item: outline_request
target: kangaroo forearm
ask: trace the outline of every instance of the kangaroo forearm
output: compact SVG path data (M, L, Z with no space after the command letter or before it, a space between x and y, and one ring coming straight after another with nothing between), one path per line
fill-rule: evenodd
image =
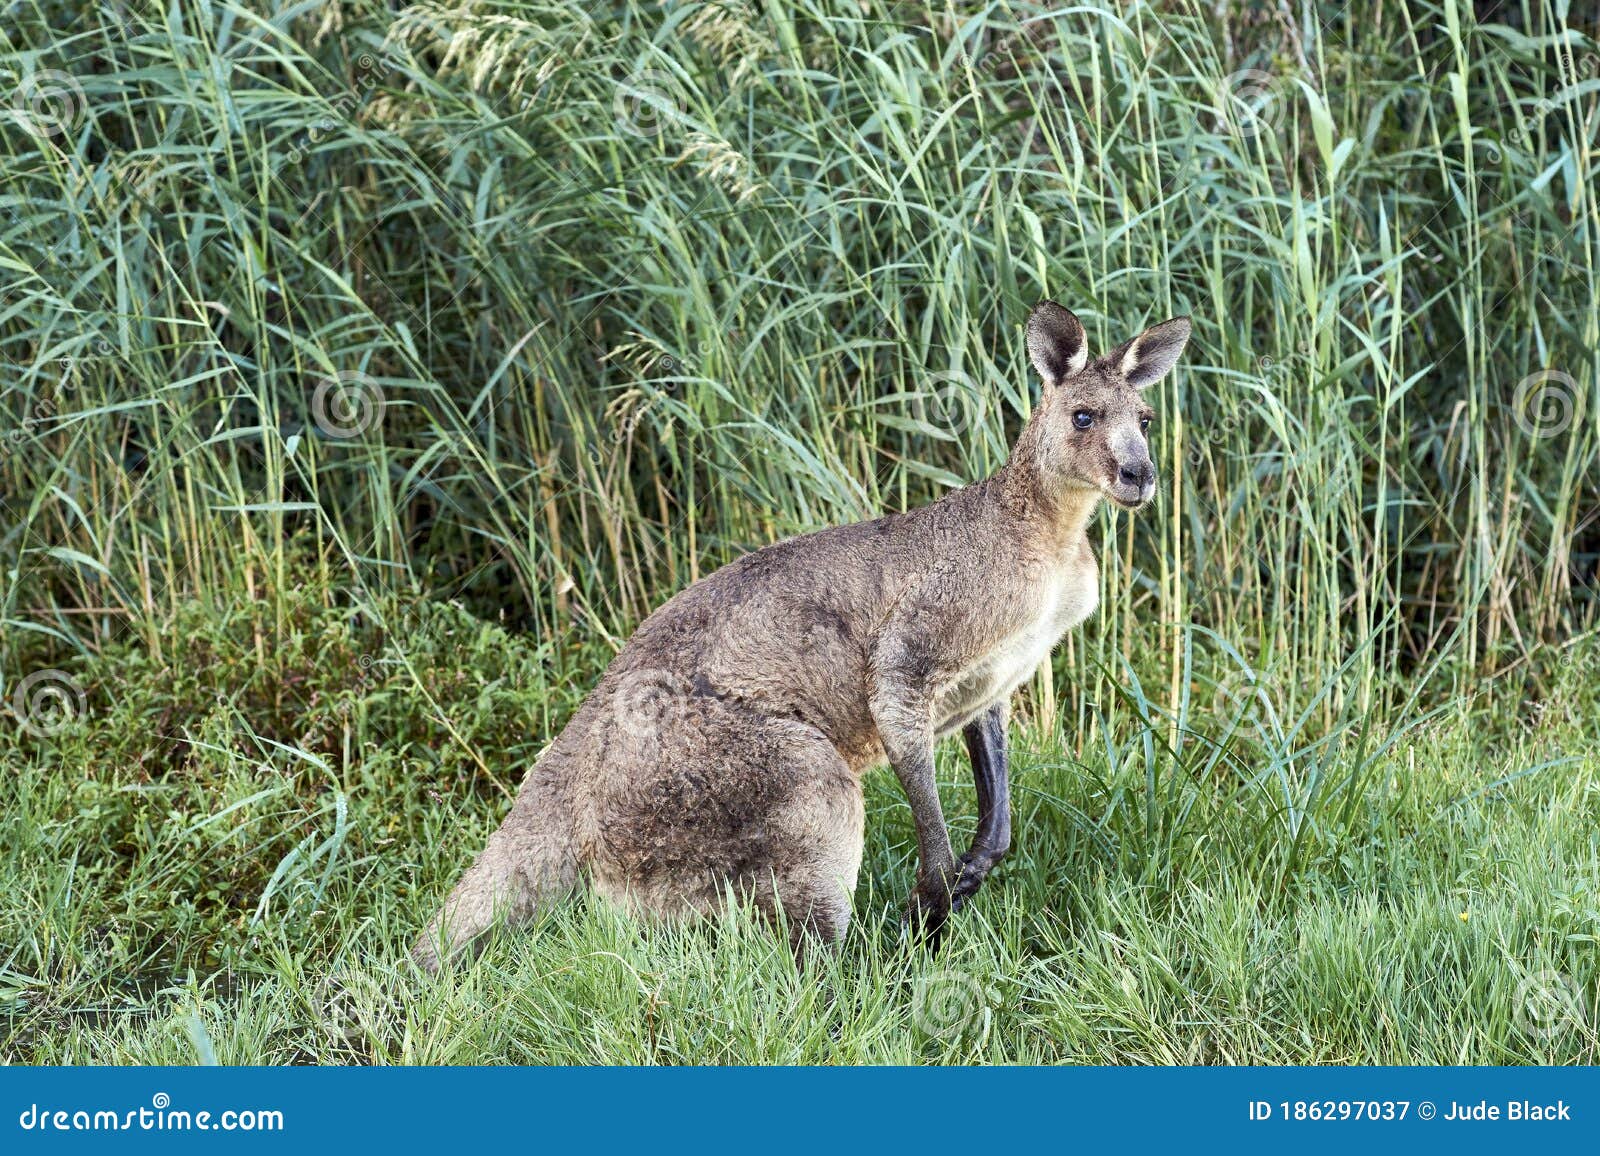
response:
M898 758L891 757L891 762L909 803L917 836L921 874L946 871L954 864L955 858L938 794L934 771L933 749L930 741L924 750L903 749Z
M870 698L871 712L885 752L901 784L911 808L918 840L922 872L943 871L954 863L934 774L934 738L931 720L931 706L924 686L897 662L886 661L880 666ZM883 648L884 654L900 657L904 649L891 640Z

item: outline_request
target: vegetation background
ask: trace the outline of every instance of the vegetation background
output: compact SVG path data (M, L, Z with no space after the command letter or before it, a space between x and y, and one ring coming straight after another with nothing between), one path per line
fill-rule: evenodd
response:
M1595 1062L1600 1059L1600 312L1595 181L1600 59L1595 7L1561 0L1156 0L1123 4L724 2L15 2L0 23L0 765L0 1058L20 1062L676 1062L680 1061ZM1041 296L1067 302L1103 348L1173 313L1195 318L1190 354L1156 399L1160 500L1144 515L1101 514L1102 608L1019 698L1014 729L1018 847L934 959L898 942L914 841L893 776L868 779L869 835L856 927L840 956L806 976L745 912L698 928L644 928L580 902L435 982L412 973L403 950L504 808L508 794L635 624L670 593L747 549L820 525L918 505L996 468L1031 404L1020 323ZM964 756L951 747L940 765L958 838L974 821Z

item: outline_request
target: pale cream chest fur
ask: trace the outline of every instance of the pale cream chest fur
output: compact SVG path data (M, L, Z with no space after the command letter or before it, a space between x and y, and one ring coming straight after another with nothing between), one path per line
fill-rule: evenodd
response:
M936 715L940 733L955 729L997 701L1006 698L1041 665L1068 630L1086 620L1097 608L1099 592L1098 568L1092 550L1084 543L1053 570L1046 570L1036 588L1036 596L1026 602L1027 613L1019 615L1017 629L999 640L993 649L976 659L942 695Z

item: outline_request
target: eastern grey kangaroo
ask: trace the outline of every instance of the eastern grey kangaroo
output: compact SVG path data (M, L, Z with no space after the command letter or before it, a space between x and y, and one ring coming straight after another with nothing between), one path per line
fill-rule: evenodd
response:
M498 920L515 924L581 884L640 913L669 917L712 910L732 893L748 896L770 917L782 909L797 953L808 938L833 943L847 927L864 841L863 772L887 758L910 800L921 867L907 907L907 919L931 940L1007 851L1011 840L1006 745L1007 699L1098 602L1098 572L1085 528L1102 496L1131 511L1150 501L1157 481L1146 435L1152 414L1141 393L1173 368L1191 332L1187 317L1162 322L1091 363L1084 328L1069 310L1045 300L1029 314L1025 343L1043 393L1005 465L992 476L914 511L811 533L752 552L679 592L643 622L565 728L527 773L511 810L413 950L427 970L482 938ZM972 762L980 819L971 848L958 858L952 849L934 778L934 742L961 729Z

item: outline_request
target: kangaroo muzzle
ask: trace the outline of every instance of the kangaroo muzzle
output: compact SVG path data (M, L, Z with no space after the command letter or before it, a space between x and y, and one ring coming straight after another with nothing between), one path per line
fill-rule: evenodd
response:
M1140 460L1119 462L1117 473L1109 489L1110 496L1119 504L1128 508L1136 508L1145 504L1153 497L1156 486L1156 472L1154 464L1147 456Z

